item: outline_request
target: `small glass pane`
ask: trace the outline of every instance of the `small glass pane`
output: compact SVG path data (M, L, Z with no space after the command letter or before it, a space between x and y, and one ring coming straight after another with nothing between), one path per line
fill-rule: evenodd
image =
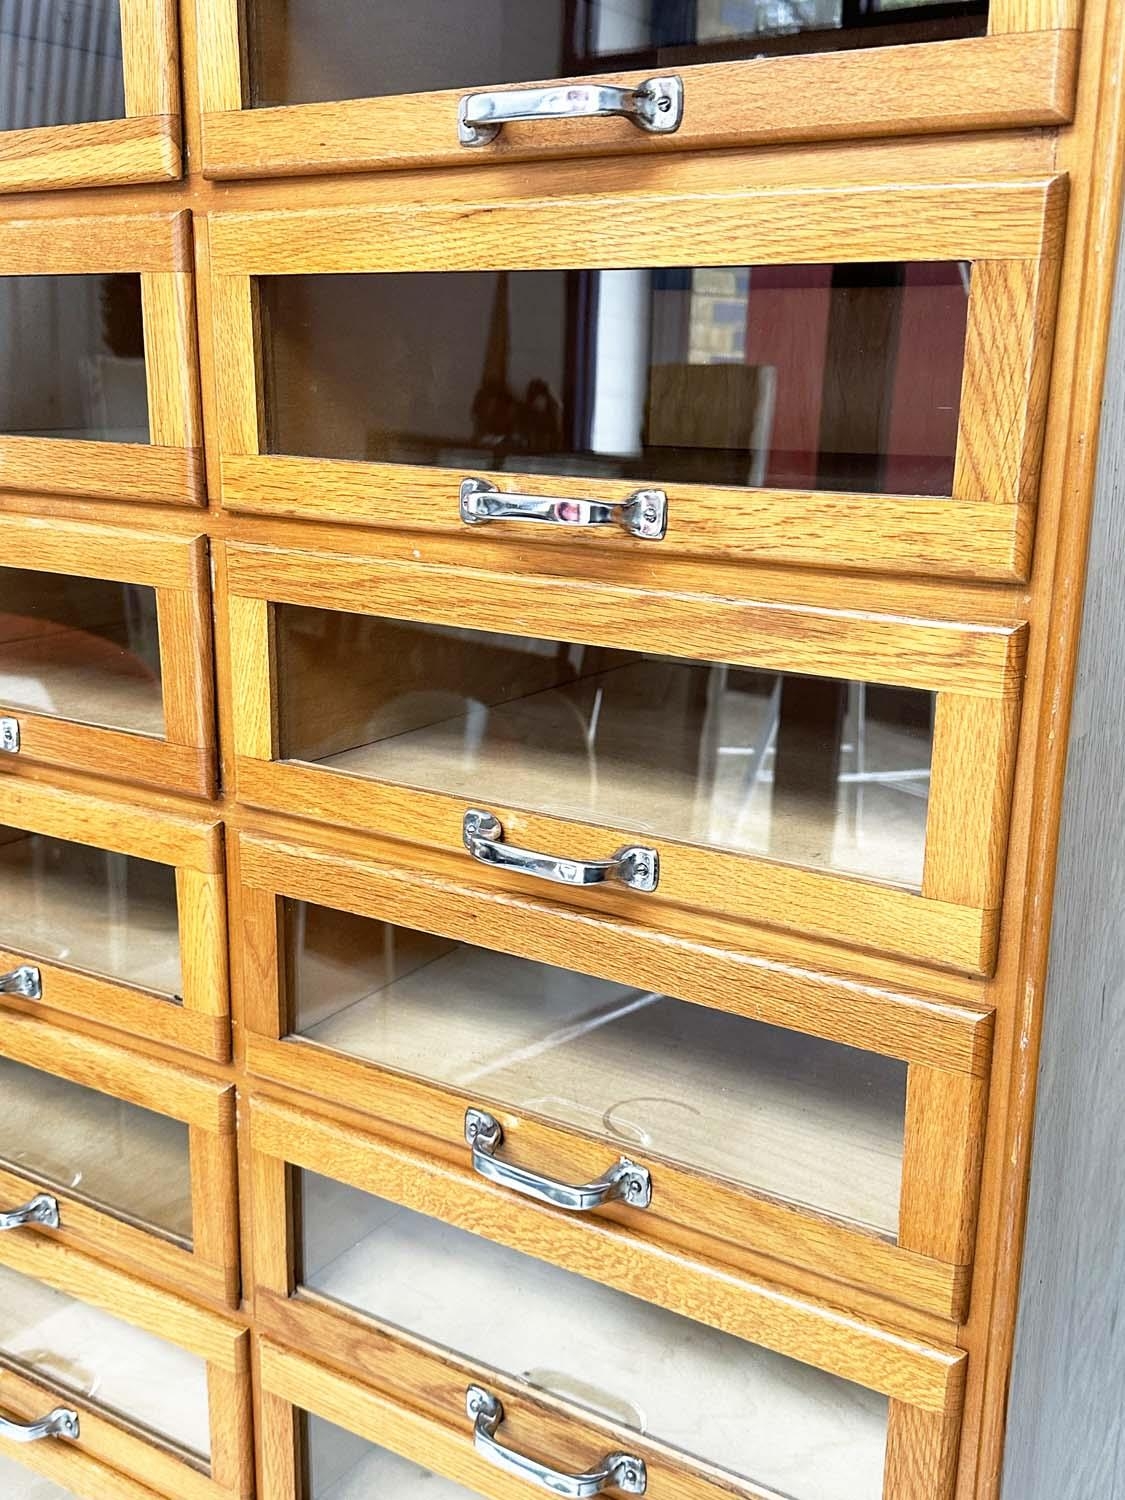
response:
M45 1477L11 1459L0 1457L0 1494L7 1500L75 1500L75 1492L66 1490Z
M309 762L349 775L435 791L486 807L493 802L648 835L850 873L918 889L922 879L935 695L929 692L774 673L590 646L288 606L276 606L280 758Z
M483 0L467 11L447 0L423 0L408 6L392 0L248 0L250 103L257 107L485 86L640 68L665 69L773 55L944 40L983 34L987 26L988 0L752 0Z
M0 704L9 709L156 737L165 735L156 592L151 586L0 567Z
M140 275L128 273L104 274L0 276L0 434L125 443L148 443L150 438L144 350Z
M292 1036L605 1137L608 1163L624 1152L641 1151L893 1236L897 1231L905 1113L905 1063L639 989L323 907L287 900L283 905Z
M295 1172L300 1224L301 1285L486 1367L490 1367L797 1500L881 1500L887 1420L887 1399L863 1388L457 1228L311 1173Z
M175 869L165 865L13 827L0 827L0 943L6 950L160 993L162 997L179 1000L182 990Z
M0 1265L0 1358L64 1396L71 1395L97 1410L135 1426L175 1446L201 1467L209 1466L210 1440L206 1361L116 1317Z
M966 264L952 262L573 271L445 272L260 277L267 453L437 466L471 474L480 471L563 475L654 483L947 495L952 487L962 380L970 272Z
M76 124L121 118L125 113L124 74L119 0L5 0L0 7L0 75L5 80L0 92L0 131Z
M67 1193L128 1222L189 1247L193 1238L188 1125L95 1090L0 1057L0 1165L45 1187Z
M300 1427L304 1474L299 1500L456 1500L476 1493L456 1484L313 1414L300 1413Z

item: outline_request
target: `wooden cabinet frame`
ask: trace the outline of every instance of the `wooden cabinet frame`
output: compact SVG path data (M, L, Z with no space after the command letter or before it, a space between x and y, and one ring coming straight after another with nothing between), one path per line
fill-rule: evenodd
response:
M54 1483L79 1500L158 1500L155 1492L110 1469L72 1446L52 1442L33 1445L16 1445L0 1438L0 1455L17 1462Z
M238 1325L167 1291L159 1290L47 1238L5 1234L0 1245L0 1263L130 1323L206 1361L211 1433L210 1475L188 1462L177 1450L89 1406L79 1397L49 1386L6 1363L0 1365L0 1411L20 1422L34 1420L60 1401L79 1410L82 1432L74 1444L62 1438L48 1440L61 1457L54 1466L64 1484L69 1460L81 1455L127 1478L111 1494L130 1496L129 1479L175 1500L237 1500L252 1494L253 1474L250 1405L249 1333ZM0 1454L15 1450L0 1438Z
M608 920L597 929L574 912L439 877L243 833L239 843L241 1008L248 1070L284 1088L363 1112L393 1131L408 1130L456 1170L467 1166L463 1116L469 1104L486 1108L504 1124L506 1158L567 1181L593 1180L609 1160L605 1138L494 1102L485 1086L471 1093L390 1070L292 1036L279 937L279 900L286 896L544 962L573 966L613 982L704 1000L718 1009L900 1059L908 1064L902 1198L897 1243L819 1211L796 1207L676 1163L630 1154L653 1172L654 1204L645 1212L611 1204L598 1215L604 1233L643 1237L678 1252L736 1264L745 1249L829 1278L857 1282L879 1294L959 1321L967 1310L992 1022L986 1010L854 984L715 945L678 944L634 926ZM524 1200L500 1193L495 1201L517 1215Z
M141 444L0 434L0 490L50 493L68 497L198 504L204 503L190 213L186 211L103 217L12 219L0 222L0 276L139 273L141 284L150 442Z
M1081 0L991 0L987 37L676 67L685 88L684 121L675 135L645 135L622 120L565 121L506 127L497 144L467 151L457 143L457 108L464 89L262 109L245 109L246 66L241 0L197 0L204 172L207 177L230 178L477 163L620 153L661 154L692 149L1063 123L1073 117ZM641 83L652 69L604 75L603 82Z
M0 133L0 194L21 191L174 181L182 175L178 20L176 0L119 0L124 74L125 118L77 124L38 127Z
M466 799L338 773L314 765L277 760L277 675L272 603L286 603L523 635L534 620L535 634L567 641L579 636L583 643L930 690L938 694L922 892L646 835L661 859L660 885L650 896L602 887L567 889L565 901L659 925L672 907L798 930L974 973L987 973L994 962L1026 629L1022 627L970 626L646 590L325 553L286 552L250 544L230 544L226 550L238 797L247 803L462 854L483 887L526 890L537 882L510 872L473 865L462 844ZM635 831L576 822L530 810L490 804L512 843L580 860L603 858L636 839Z
M185 1123L188 1127L192 1210L192 1244L186 1247L97 1207L81 1195L36 1179L33 1173L0 1168L0 1200L11 1209L42 1190L57 1199L61 1213L58 1231L34 1225L10 1234L41 1235L96 1256L107 1256L167 1286L237 1308L239 1283L234 1088L21 1014L5 1014L0 1032L0 1056Z
M7 567L150 586L156 594L165 734L159 737L83 723L0 704L0 713L19 720L20 752L5 759L3 770L16 773L23 762L75 768L167 789L213 796L216 784L209 557L206 537L182 537L10 515L0 517L0 560Z
M256 1324L260 1333L371 1385L458 1433L471 1450L464 1414L465 1385L481 1378L543 1436L535 1449L565 1467L590 1456L591 1431L605 1435L611 1448L623 1448L624 1430L584 1415L577 1425L564 1403L531 1392L518 1382L489 1372L486 1377L471 1362L309 1292L295 1290L288 1165L303 1166L559 1265L578 1264L595 1279L877 1391L891 1398L884 1500L946 1500L952 1491L965 1355L861 1321L852 1315L722 1270L704 1271L634 1240L628 1255L619 1255L608 1241L610 1229L559 1219L549 1211L514 1214L507 1198L489 1207L489 1195L444 1165L257 1097L250 1099L251 1166ZM721 1485L674 1450L630 1433L628 1440L653 1467L652 1492L718 1500L720 1494L765 1497L760 1487L724 1476ZM395 1446L389 1427L374 1440ZM316 1401L314 1385L298 1399ZM334 1409L351 1414L357 1408L343 1404Z
M18 778L0 778L0 824L175 866L184 1003L177 1005L152 991L11 949L0 949L0 972L31 962L41 971L42 1001L32 1002L5 995L3 1009L35 1007L88 1019L216 1060L225 1060L230 1055L224 856L220 826L59 790Z
M639 262L686 266L954 259L973 261L954 481L948 498L661 483L669 498L668 534L662 543L535 526L535 544L564 549L578 571L605 551L621 563L621 576L650 577L663 556L999 579L1022 579L1029 568L1045 415L1065 183L1048 181L886 184L749 190L731 185L702 197L685 183L682 189L474 203L388 205L216 214L209 220L221 497L226 508L258 515L292 516L428 532L528 541L527 526L465 527L458 512L460 471L435 467L274 455L262 452L263 366L254 277L274 274L635 266ZM620 500L644 482L505 473L488 475L502 490ZM647 220L661 229L639 249L637 227Z

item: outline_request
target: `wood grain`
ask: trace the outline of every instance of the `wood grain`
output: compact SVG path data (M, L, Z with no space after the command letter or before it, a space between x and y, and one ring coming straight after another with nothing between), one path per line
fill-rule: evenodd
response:
M66 126L51 126L4 132L0 137L0 195L34 190L80 188L175 181L181 174L180 120L178 116L148 116Z

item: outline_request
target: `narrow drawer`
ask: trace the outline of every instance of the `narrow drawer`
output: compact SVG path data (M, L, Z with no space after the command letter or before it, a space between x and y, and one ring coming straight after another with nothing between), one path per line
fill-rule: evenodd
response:
M6 1006L50 1010L79 1016L218 1060L230 1055L222 838L219 825L67 792L15 777L0 778L0 992Z
M4 128L0 135L0 192L172 181L181 176L178 24L174 0L100 0L80 24L65 5L27 6L11 12L0 35L0 73L6 78Z
M17 771L23 762L67 766L172 790L213 795L215 788L215 740L208 552L205 537L182 538L12 516L0 518L0 722L4 754L0 771Z
M522 1214L491 1222L482 1190L460 1201L448 1170L385 1147L380 1167L355 1152L353 1133L326 1126L314 1168L293 1165L309 1141L294 1110L251 1099L257 1324L261 1332L405 1402L473 1444L475 1420L466 1413L470 1387L482 1388L504 1409L496 1439L557 1470L592 1468L604 1452L628 1453L647 1466L651 1493L684 1496L783 1494L801 1500L937 1500L949 1493L965 1356L900 1337L844 1314L726 1272L702 1279L663 1255L643 1269L589 1242L579 1245L553 1217L531 1229ZM334 1134L340 1151L324 1149Z
M547 546L578 575L611 565L616 578L652 582L663 559L817 565L838 569L1002 579L1025 577L1031 555L1064 199L1063 180L882 183L836 177L800 189L772 182L753 190L753 168L674 187L531 199L218 214L209 219L222 503L241 512L342 521L466 539L483 551L507 541L515 570L527 544Z
M233 1088L19 1014L8 1014L0 1032L0 1230L25 1237L42 1235L127 1265L135 1272L216 1302L237 1307L239 1276Z
M1057 123L1072 111L1079 4L1072 0L972 0L936 8L925 0L864 7L826 3L622 7L605 0L578 6L559 0L517 13L497 0L460 15L436 6L355 3L323 9L313 0L244 4L239 0L201 0L198 19L204 172L215 178L620 154L635 155L772 142Z
M174 1500L218 1500L249 1495L251 1486L248 1334L237 1325L45 1238L0 1236L0 1408L4 1423L18 1427L41 1423L51 1412L68 1413L59 1430L21 1439L75 1453ZM0 1426L0 1455L11 1452L12 1427ZM61 1480L67 1471L60 1460L55 1470Z
M0 489L91 498L201 504L203 499L190 215L186 212L6 220L0 223Z
M409 1128L446 1161L501 1185L493 1212L513 1212L527 1198L600 1226L594 1232L737 1265L748 1251L956 1319L967 1309L992 1021L985 1011L855 983L716 945L676 944L659 935L438 877L242 835L239 850L243 1012L250 1071L285 1087L361 1111L393 1130Z
M238 788L243 801L459 853L486 880L525 890L546 878L576 902L662 925L670 907L774 925L978 973L994 964L1025 632L1023 627L972 626L574 583L565 580L236 544L227 549Z

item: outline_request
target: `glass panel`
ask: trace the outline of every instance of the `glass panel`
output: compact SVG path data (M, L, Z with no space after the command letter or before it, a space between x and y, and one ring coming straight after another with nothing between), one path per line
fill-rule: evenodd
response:
M176 1446L198 1462L209 1460L210 1448L206 1361L120 1319L0 1265L0 1357L64 1396L72 1395L97 1410L126 1421Z
M0 277L0 434L133 443L150 442L143 336L140 275L128 273Z
M121 118L125 113L124 78L119 0L6 0L0 8L0 73L5 81L0 93L0 131L82 123Z
M74 1492L65 1490L45 1477L8 1458L0 1457L0 1492L6 1500L74 1500Z
M340 1052L604 1136L608 1163L623 1152L640 1151L894 1235L897 1229L905 1112L906 1064L662 995L323 907L287 900L284 909L291 1034Z
M648 654L288 606L276 606L280 758L308 761L346 774L440 792L486 807L493 802L620 829L921 887L935 699L932 693L686 661Z
M456 1484L313 1414L300 1413L301 1437L304 1459L304 1477L300 1500L453 1500L476 1493Z
M12 568L0 568L0 703L7 708L156 737L165 735L156 592L151 586Z
M966 263L932 263L571 271L463 272L306 275L258 278L263 325L266 452L437 466L467 473L490 470L653 482L946 495L952 491L970 276Z
M667 69L770 55L942 40L984 34L987 24L988 0L709 0L481 0L468 12L449 0L420 0L407 7L393 0L247 0L251 105L264 106L478 87L637 68Z
M0 1057L0 1165L46 1186L74 1196L127 1221L190 1246L192 1237L192 1216L188 1125L94 1090Z
M888 1401L870 1391L452 1226L307 1172L296 1172L304 1286L360 1311L622 1424L798 1500L881 1500Z
M10 951L154 991L178 1000L182 989L175 871L173 867L11 827L0 826L0 945Z

